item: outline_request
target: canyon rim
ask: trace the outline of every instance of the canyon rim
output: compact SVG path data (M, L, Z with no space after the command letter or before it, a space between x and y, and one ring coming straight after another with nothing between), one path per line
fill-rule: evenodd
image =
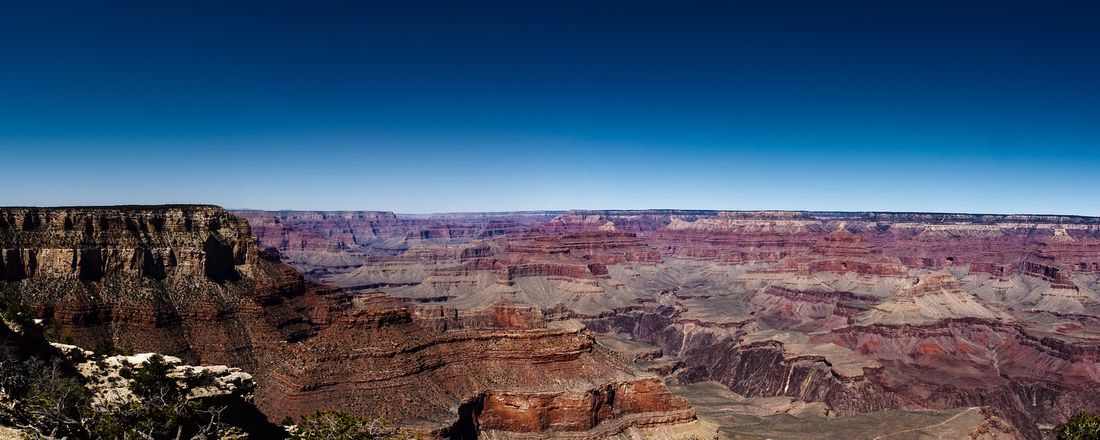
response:
M1096 332L1100 283L1100 219L1091 217L827 212L587 211L428 215L400 215L384 212L243 211L198 205L0 209L0 290L7 302L31 309L37 328L6 332L6 352L24 356L65 349L58 337L79 347L123 347L130 353L154 353L248 374L247 403L268 422L252 421L252 430L326 409L390 422L406 431L431 438L822 438L902 434L946 438L1042 438L1076 412L1100 410L1100 341ZM37 332L56 340L22 341Z

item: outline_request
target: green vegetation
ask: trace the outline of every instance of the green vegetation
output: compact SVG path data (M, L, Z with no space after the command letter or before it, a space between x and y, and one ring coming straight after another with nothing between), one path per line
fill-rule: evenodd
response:
M33 311L17 302L0 297L0 313L7 325L0 323L0 337L15 339L0 341L0 425L16 427L32 440L49 438L135 440L231 438L244 431L223 421L223 412L230 418L240 417L249 410L236 407L229 411L227 400L208 401L188 398L188 391L195 386L210 385L215 378L207 375L189 376L184 384L168 375L174 368L157 354L138 366L124 363L111 369L121 377L113 377L106 387L88 382L99 378L86 378L77 372L72 361L45 346L45 340L25 336L28 329L36 328ZM92 359L101 369L106 367L103 355L113 355L130 350L117 348L106 338L94 344L98 355ZM54 330L54 336L66 340L74 339L71 334ZM23 327L22 331L10 332L8 325ZM261 419L247 423L264 423Z
M40 437L78 437L82 431L81 427L83 416L81 409L87 407L90 400L89 394L81 382L67 370L67 365L56 359L50 362L39 359L32 359L21 363L9 361L0 366L0 387L22 404L15 407L10 416L14 425Z
M128 356L134 354L133 349L128 346L119 347L115 345L113 340L109 337L102 337L93 342L90 350L99 355L106 356L124 355Z
M32 309L18 302L10 301L0 298L0 315L5 320L19 325L23 327L28 327L32 325L36 315Z
M382 419L367 419L332 410L322 410L310 415L303 416L300 422L294 428L291 439L296 440L403 440L416 438L393 427L392 424Z
M57 325L47 326L45 334L48 340L58 342L62 344L72 345L76 345L75 335L69 330L63 330Z
M182 434L190 438L216 434L219 429L220 412L225 408L202 408L197 402L187 399L185 390L181 390L176 381L167 377L171 367L159 356L153 356L141 368L122 369L121 375L132 381L129 388L137 399L109 405L100 421L90 427L91 435L96 438L181 438Z
M1060 426L1056 429L1056 435L1058 440L1100 440L1100 415L1094 416L1089 416L1083 410L1064 424Z
M166 375L171 368L160 356L154 356L140 368L127 367L120 371L121 376L131 381L128 388L132 398L119 389L104 395L94 396L68 364L57 358L48 363L38 359L16 362L8 361L0 362L0 389L20 403L9 412L0 412L0 421L20 428L32 438L115 439L206 439L219 438L235 429L221 422L221 415L226 407L206 406L188 398L177 382Z

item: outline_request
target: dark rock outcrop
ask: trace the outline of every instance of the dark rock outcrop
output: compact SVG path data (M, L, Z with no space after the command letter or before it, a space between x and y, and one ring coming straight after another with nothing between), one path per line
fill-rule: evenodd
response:
M0 211L0 248L5 249L5 281L0 282L0 295L33 307L55 332L87 347L109 345L130 350L156 352L199 363L230 364L252 371L262 365L261 355L266 349L310 335L345 298L307 284L292 268L261 259L248 224L216 206L168 206L154 207L38 208L5 208Z

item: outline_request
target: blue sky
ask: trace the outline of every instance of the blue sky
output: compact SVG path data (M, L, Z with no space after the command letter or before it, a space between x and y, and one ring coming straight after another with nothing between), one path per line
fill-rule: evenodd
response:
M47 0L6 7L0 19L0 188L0 205L44 205L210 202L232 208L361 209L425 212L591 208L666 208L942 211L1100 215L1100 4L1085 1L985 2L799 2L787 1L659 2L61 2Z

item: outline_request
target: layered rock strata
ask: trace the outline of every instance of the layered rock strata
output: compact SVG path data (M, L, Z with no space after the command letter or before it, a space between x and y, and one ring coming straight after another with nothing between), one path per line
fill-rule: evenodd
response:
M275 417L307 413L324 407L401 421L429 435L453 438L475 438L480 430L515 432L601 431L606 425L624 428L686 423L695 419L688 403L671 395L660 379L640 372L597 347L579 323L545 321L537 309L502 304L485 310L459 312L432 308L420 309L404 306L378 293L356 300L360 307L304 344L290 349L285 360L275 365L259 398L266 413Z
M55 338L118 351L153 351L203 364L225 364L253 374L259 408L273 421L322 409L344 410L363 417L382 417L419 430L428 437L476 438L489 432L546 435L560 432L595 438L690 423L695 417L688 403L671 395L659 378L641 371L599 347L579 323L547 319L540 309L502 299L475 310L403 303L380 293L349 293L308 282L280 260L290 252L326 252L351 249L358 240L385 247L397 242L345 237L345 244L329 246L333 234L306 235L292 247L284 236L278 245L261 251L247 223L215 206L164 206L158 207L0 208L0 247L3 251L1 292L5 299L33 307ZM453 228L428 219L413 228L395 225L388 215L334 215L336 224L369 225L383 235L403 233L414 240L446 246L463 237L491 236L513 227L490 219L476 225ZM495 285L556 272L569 265L518 258L494 269ZM418 259L476 261L491 256L493 247L474 245L455 250L421 254ZM562 278L595 277L603 270L598 261L581 265L584 273L561 273ZM575 252L595 253L590 239L570 242ZM637 246L636 237L623 232L619 249ZM631 251L615 251L607 262L633 258ZM519 409L506 402L547 402ZM304 219L332 220L326 213ZM264 229L264 240L281 233Z
M281 263L261 258L247 223L215 206L167 206L163 207L40 208L7 208L0 210L0 246L4 255L4 281L0 283L0 295L33 307L58 339L71 340L85 347L104 347L161 353L204 364L230 364L254 371L263 364L262 353L286 343L310 336L346 298L335 292L307 284L296 272Z
M1098 366L1093 355L1100 343L1100 219L1090 217L893 213L655 211L594 211L394 217L389 220L412 230L429 223L441 231L477 230L477 235L379 234L378 240L399 240L405 248L364 245L367 256L346 267L303 267L311 278L363 291L382 289L395 296L457 317L436 322L436 328L458 324L459 316L503 301L534 306L550 316L581 319L591 330L659 345L664 356L635 360L639 366L682 382L716 380L749 398L782 396L803 402L827 404L833 413L845 415L924 408L962 412L976 406L1013 426L1009 435L1037 439L1076 410L1100 409L1095 398ZM279 213L255 213L269 223L292 218ZM296 220L281 227L290 231L313 227ZM488 224L507 225L486 233ZM338 232L320 223L320 231Z

